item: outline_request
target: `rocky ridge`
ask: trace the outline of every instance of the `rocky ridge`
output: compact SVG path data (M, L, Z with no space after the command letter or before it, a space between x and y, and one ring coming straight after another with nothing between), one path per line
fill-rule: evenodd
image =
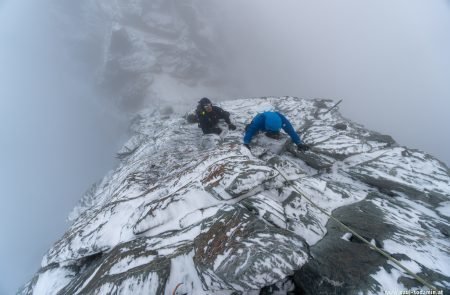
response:
M203 136L196 124L188 124L182 115L166 110L144 110L134 119L131 127L133 135L118 153L122 163L91 188L71 214L72 225L65 234L44 256L40 270L19 294L174 294L311 294L366 294L379 294L386 290L425 289L422 285L394 267L392 263L347 233L299 194L298 190L325 210L395 257L405 265L441 290L450 289L450 172L447 166L426 153L398 146L392 138L366 129L344 118L336 111L326 112L334 103L329 100L310 100L291 97L268 97L223 102L222 107L231 112L238 129L224 132L221 136L209 135ZM299 153L287 137L277 141L260 134L254 139L252 153L241 145L243 128L256 113L265 110L277 110L283 112L300 132L304 141L313 146L309 152Z

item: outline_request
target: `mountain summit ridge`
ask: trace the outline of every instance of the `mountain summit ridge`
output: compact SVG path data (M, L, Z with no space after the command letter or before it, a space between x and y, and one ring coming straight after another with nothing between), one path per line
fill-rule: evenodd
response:
M312 100L293 97L266 97L226 101L220 105L230 112L237 131L226 131L220 136L203 134L196 124L189 124L182 115L168 110L146 110L139 113L131 124L132 136L118 153L121 160L118 167L90 189L71 214L72 225L44 256L40 270L18 294L173 294L175 290L181 294L283 294L287 293L316 294L318 289L325 293L353 294L357 293L378 294L388 290L401 290L425 287L397 269L382 256L344 232L326 215L301 196L306 196L335 217L393 256L440 289L450 289L450 171L446 165L423 152L399 146L391 137L368 130L344 118L336 111L326 112L335 104L330 100ZM286 136L277 141L260 134L254 138L252 152L242 146L243 130L257 112L276 109L286 115L306 143L313 146L310 152L299 152Z

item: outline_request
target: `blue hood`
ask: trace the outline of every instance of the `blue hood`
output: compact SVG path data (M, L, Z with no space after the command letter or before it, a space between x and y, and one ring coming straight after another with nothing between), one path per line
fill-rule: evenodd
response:
M279 115L275 112L266 112L264 113L265 121L265 129L268 131L279 132L282 126L282 121Z

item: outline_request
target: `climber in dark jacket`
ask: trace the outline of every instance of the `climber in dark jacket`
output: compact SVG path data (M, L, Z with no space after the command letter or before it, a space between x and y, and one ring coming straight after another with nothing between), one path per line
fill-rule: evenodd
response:
M210 100L205 97L200 100L196 110L196 115L198 118L199 126L202 130L204 134L212 134L210 133L219 134L223 131L217 125L220 119L223 119L227 123L230 130L235 130L236 126L231 123L230 118L230 113L217 106L213 106Z
M250 124L246 126L246 130L243 141L244 146L250 149L249 145L254 135L261 131L266 133L267 136L273 138L278 139L280 135L280 130L283 129L290 136L292 140L297 146L299 150L304 151L308 150L309 146L303 143L301 139L294 129L292 125L289 121L285 116L278 112L264 112L255 116Z

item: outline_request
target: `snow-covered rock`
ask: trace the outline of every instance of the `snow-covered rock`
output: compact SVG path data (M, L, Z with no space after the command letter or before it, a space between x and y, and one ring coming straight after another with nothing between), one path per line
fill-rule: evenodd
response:
M327 100L309 100L292 97L267 97L223 102L222 107L231 113L237 129L223 134L203 136L196 124L188 124L181 114L148 110L140 112L132 124L133 135L120 151L120 165L100 182L91 188L71 215L74 224L43 258L42 268L19 294L174 294L264 294L284 294L291 292L305 294L331 294L382 293L387 290L427 289L378 253L341 228L313 204L310 200L376 245L392 255L413 271L441 290L450 290L450 172L444 164L422 152L398 146L392 138L370 131L344 118L337 111L325 112L334 104ZM259 134L253 139L251 152L241 145L244 128L257 113L266 110L279 110L288 117L305 142L313 146L309 152L299 152L286 135L278 141ZM336 124L345 124L346 128L335 128Z

